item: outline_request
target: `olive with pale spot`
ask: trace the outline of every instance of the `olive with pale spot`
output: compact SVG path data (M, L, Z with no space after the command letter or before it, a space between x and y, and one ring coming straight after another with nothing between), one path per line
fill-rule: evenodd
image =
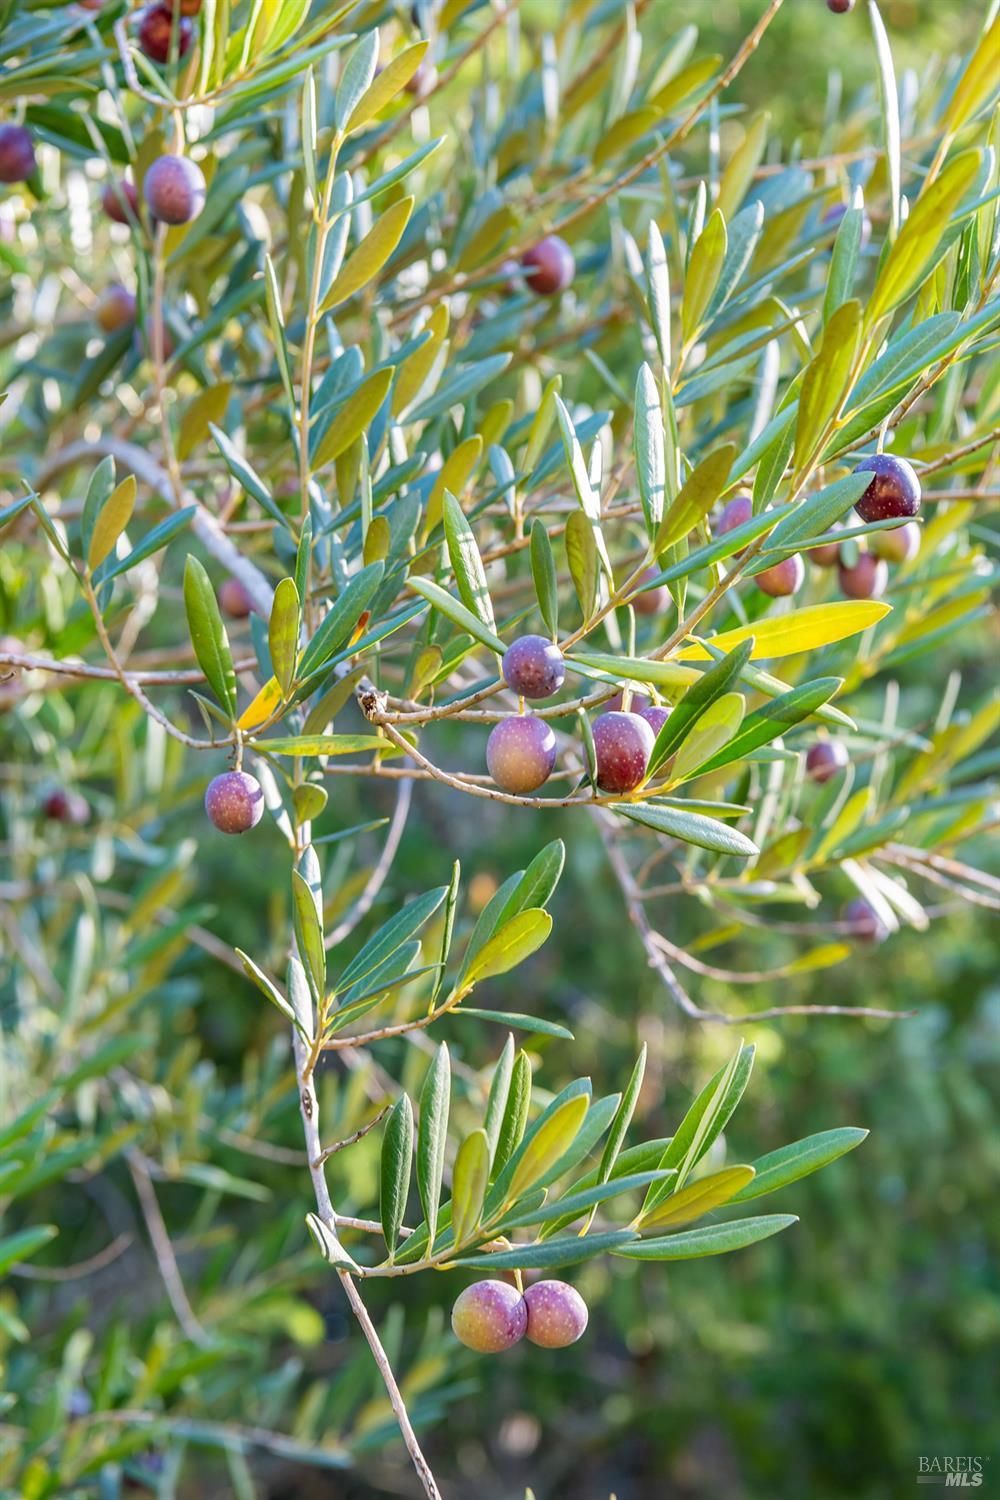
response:
M840 740L821 740L809 748L806 758L806 773L809 779L819 784L825 784L847 766L849 758L847 749Z
M565 240L556 235L548 235L525 253L521 261L526 281L533 291L542 296L553 296L566 289L572 281L575 273L575 260L572 250Z
M528 1314L525 1299L517 1288L502 1280L490 1279L474 1283L463 1290L453 1306L451 1318L453 1331L458 1339L467 1347L481 1353L498 1353L509 1349L523 1337L527 1328Z
M896 518L911 518L919 512L921 501L921 486L916 472L906 460L890 454L872 454L856 465L854 473L871 473L873 477L855 506L857 512L867 523Z
M619 794L630 792L642 782L655 740L654 728L636 712L607 712L598 717L593 724L593 734L598 786L603 791Z
M260 821L264 808L264 798L260 783L247 772L232 770L215 777L205 791L205 810L214 826L226 834L241 834L252 828Z
M206 182L200 167L187 157L165 153L149 167L143 182L143 194L152 217L159 222L174 225L189 223L199 216L204 208L206 199Z
M502 660L502 674L507 685L521 696L533 700L548 698L558 691L565 679L565 662L559 647L544 637L532 633L521 637L508 648Z
M495 784L504 792L521 795L533 792L543 785L553 770L556 757L556 743L553 731L547 722L536 716L525 714L506 718L496 724L488 737L486 751L487 768Z
M649 724L653 731L655 738L658 734L670 716L671 710L667 705L650 704L636 710L641 718Z
M542 1280L528 1287L523 1295L527 1309L527 1322L526 1335L530 1341L544 1348L554 1349L567 1347L581 1338L588 1324L588 1308L582 1296L573 1286L559 1280Z
M771 597L787 597L796 593L802 586L805 580L805 568L800 554L795 554L754 576L753 581L762 591Z

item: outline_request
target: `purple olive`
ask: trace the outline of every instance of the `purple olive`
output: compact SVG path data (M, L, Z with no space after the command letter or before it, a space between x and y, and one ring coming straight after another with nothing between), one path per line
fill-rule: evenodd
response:
M840 740L822 740L810 747L806 757L806 774L812 781L824 785L847 766L849 759L847 748Z
M528 285L539 295L552 296L566 289L572 282L575 272L575 259L569 245L559 236L551 235L544 238L523 255L521 263Z
M621 794L629 792L641 783L645 775L648 762L655 740L653 729L645 719L635 712L607 712L598 717L593 724L593 736L597 768L597 784L602 791Z
M554 1349L567 1347L581 1338L588 1324L588 1308L583 1298L575 1288L560 1280L542 1280L528 1287L523 1297L527 1307L527 1338L540 1347Z
M126 208L126 204L134 217L139 218L139 203L137 190L133 182L127 179L122 180L106 185L101 195L101 207L108 218L119 224L126 224L130 222Z
M803 585L805 578L805 567L800 554L794 554L755 576L753 582L765 593L772 597L785 597L795 594Z
M206 183L201 169L187 157L167 154L158 158L147 171L143 185L145 200L154 219L172 225L188 223L197 218L205 207Z
M859 897L848 902L842 911L842 920L849 928L852 936L865 943L876 944L883 942L889 935L889 931L882 919L868 901Z
M509 647L502 660L503 677L509 687L523 697L534 700L548 698L558 691L565 679L565 665L561 650L552 642L539 635L527 635L520 638Z
M842 561L839 567L839 583L841 591L848 597L861 600L881 597L887 587L888 579L888 569L886 563L869 552L861 552L853 567L847 567Z
M115 283L104 290L94 309L95 320L102 331L109 334L134 323L136 314L136 297L122 285Z
M556 757L556 743L553 731L547 722L533 715L518 715L501 720L494 726L487 741L486 756L488 771L496 785L505 792L523 795L535 791L547 780L553 769Z
M658 587L644 590L633 595L630 601L636 613L642 616L652 616L661 612L666 606L669 596L669 592L665 584ZM660 571L657 567L651 567L644 572L640 581L640 586L657 577Z
M138 39L142 52L155 63L164 64L170 59L173 33L175 29L173 9L167 4L151 4L139 13ZM182 59L191 47L194 33L191 21L185 16L179 14L176 26L177 56Z
M252 828L260 821L264 808L263 792L257 780L247 773L233 770L216 776L205 791L205 810L216 828L227 834L241 834Z
M87 801L81 794L75 791L58 787L51 790L44 798L41 805L42 814L49 820L73 826L82 826L89 821L90 811Z
M872 533L868 539L869 547L876 556L888 562L899 563L907 561L916 556L920 546L920 526L914 521L908 521L901 526L882 532Z
M753 514L752 499L746 495L737 495L725 504L713 528L716 538L728 533L752 519Z
M632 712L641 714L651 706L652 700L648 695L632 692L630 706ZM604 712L618 712L623 710L624 693L620 691L607 700L604 706Z
M0 183L14 183L27 180L34 172L36 167L33 139L29 130L23 126L12 124L2 124L0 128Z
M225 579L219 589L219 601L222 611L232 618L240 619L248 617L254 609L254 602L243 584L235 576Z
M840 559L840 545L838 541L833 541L810 547L806 555L813 564L822 568L832 568L838 566Z
M528 1312L524 1297L517 1288L501 1280L490 1279L475 1283L462 1291L454 1304L451 1318L454 1335L467 1347L481 1353L498 1353L509 1349L523 1337L527 1328Z
M649 704L651 705L636 710L640 717L648 723L653 730L654 736L658 736L660 730L670 716L672 709L666 706Z
M910 464L904 459L885 453L871 455L860 462L855 468L854 473L872 473L874 477L861 497L855 504L855 509L866 523L889 519L913 517L919 512L921 500L921 488L918 477Z

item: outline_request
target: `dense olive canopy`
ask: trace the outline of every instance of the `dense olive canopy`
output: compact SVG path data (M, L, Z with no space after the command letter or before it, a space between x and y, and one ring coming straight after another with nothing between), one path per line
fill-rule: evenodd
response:
M978 1452L998 1303L981 1225L992 1133L980 1071L997 1048L989 836L996 822L995 508L1000 420L1000 136L997 8L815 0L609 5L590 0L156 2L0 5L0 1064L0 1268L12 1272L0 1302L0 1491L35 1496L327 1493L349 1467L351 1493L604 1495L887 1494L925 1443Z

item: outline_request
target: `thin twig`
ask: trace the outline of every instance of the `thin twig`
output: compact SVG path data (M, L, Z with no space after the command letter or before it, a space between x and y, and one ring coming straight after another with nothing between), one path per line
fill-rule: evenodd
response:
M136 1188L137 1195L166 1292L177 1319L186 1337L200 1347L207 1347L211 1340L191 1307L179 1270L173 1248L145 1160L136 1149L125 1152L127 1163Z
M87 1277L109 1266L132 1245L132 1236L124 1231L107 1246L87 1259L64 1267L41 1267L28 1263L11 1265L9 1274L40 1282L66 1282Z

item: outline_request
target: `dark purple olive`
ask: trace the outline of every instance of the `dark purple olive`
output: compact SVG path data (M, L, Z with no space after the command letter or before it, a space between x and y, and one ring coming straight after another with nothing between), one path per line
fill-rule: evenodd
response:
M603 791L620 794L630 792L643 781L655 738L653 729L645 719L635 712L607 712L598 717L593 724L593 734L598 786Z
M143 184L144 198L154 219L172 225L186 224L197 218L204 208L206 199L206 182L201 169L187 157L167 154L158 158L147 171Z
M728 533L752 519L753 514L752 499L746 495L737 495L725 504L713 526L714 535L716 539Z
M654 736L658 736L659 732L670 716L672 710L668 706L651 704L647 706L635 709L639 716L647 722L653 730Z
M803 585L805 578L805 568L800 554L795 554L756 575L753 581L762 591L772 597L785 597L795 594Z
M913 517L919 512L921 500L921 489L918 477L910 464L904 459L885 453L871 455L860 462L855 469L856 473L871 473L874 477L861 497L855 504L855 509L865 522L869 523L882 520Z
M31 133L26 127L14 124L2 124L0 128L0 182L11 184L27 180L33 173L36 167L33 139Z
M154 4L146 7L140 14L137 34L140 48L147 57L159 64L167 63L171 55L172 38L175 30L175 20L174 13L170 6L163 4ZM186 16L178 15L176 23L176 45L178 58L183 58L190 49L194 36L192 23Z
M882 597L888 584L888 569L886 563L868 552L861 552L853 567L846 567L842 561L839 567L839 584L841 590L847 597L862 600Z
M840 740L822 740L810 747L806 757L806 774L812 781L824 785L847 766L849 759L847 748Z
M575 261L573 253L568 244L559 236L551 235L544 238L523 255L521 263L528 284L538 295L552 296L566 289L572 282L575 272Z

